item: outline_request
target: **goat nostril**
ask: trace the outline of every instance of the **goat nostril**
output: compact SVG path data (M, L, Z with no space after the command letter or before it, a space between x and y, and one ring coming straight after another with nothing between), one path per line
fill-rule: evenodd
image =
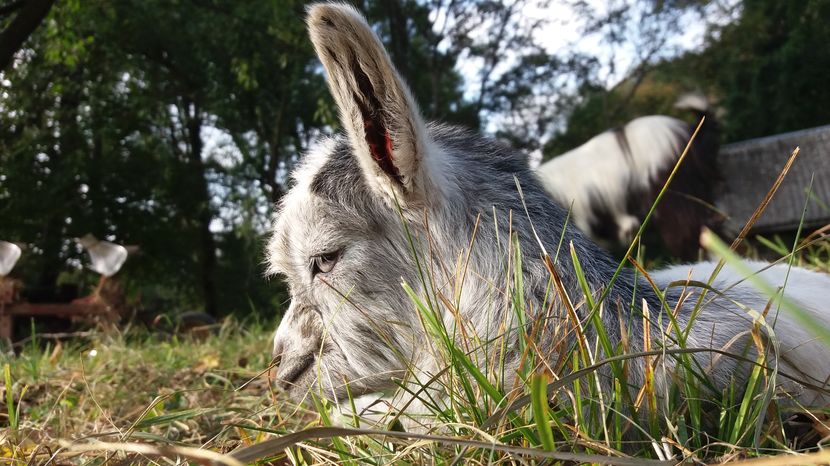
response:
M284 346L281 341L275 341L274 346L272 353L272 359L268 369L269 378L274 377L274 374L278 374L281 365L283 360L283 348Z
M281 364L283 361L277 366L278 368L276 379L277 384L283 389L287 389L295 383L312 365L315 359L313 354L308 354L300 357L285 361L286 364Z

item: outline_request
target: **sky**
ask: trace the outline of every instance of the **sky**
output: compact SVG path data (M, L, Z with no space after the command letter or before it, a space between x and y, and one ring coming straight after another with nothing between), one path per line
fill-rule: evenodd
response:
M625 77L638 62L637 39L634 33L635 25L631 25L627 42L612 47L604 43L600 34L585 35L583 30L586 22L575 9L573 1L563 0L552 0L546 7L543 0L531 0L525 4L520 15L528 20L547 20L548 26L537 32L534 37L549 53L556 55L576 51L597 57L604 66L600 77L609 88ZM670 36L666 49L666 54L699 48L704 43L705 23L689 13L683 21L683 29ZM458 68L467 80L466 91L468 96L476 95L478 88L477 75L481 64L471 60L463 60L458 64ZM602 15L609 11L610 5L620 3L616 1L586 0L585 4L592 9L595 15ZM503 62L509 62L512 58L506 55ZM475 38L481 31L475 32L471 35Z

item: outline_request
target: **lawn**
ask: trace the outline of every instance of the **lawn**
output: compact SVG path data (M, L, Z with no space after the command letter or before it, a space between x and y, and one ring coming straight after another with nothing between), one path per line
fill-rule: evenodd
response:
M6 390L1 425L9 426L0 433L0 458L13 459L24 464L34 457L35 464L48 462L84 464L92 460L123 457L104 450L76 453L61 448L68 441L77 443L102 442L139 442L157 445L188 445L223 452L261 439L264 434L243 426L277 429L286 423L279 413L292 413L269 388L264 372L270 361L269 349L272 327L256 324L244 327L228 321L214 335L202 340L132 331L121 334L96 334L86 338L57 343L32 340L26 343L17 357L2 356ZM302 416L293 416L294 426L300 425ZM129 455L130 461L145 461Z

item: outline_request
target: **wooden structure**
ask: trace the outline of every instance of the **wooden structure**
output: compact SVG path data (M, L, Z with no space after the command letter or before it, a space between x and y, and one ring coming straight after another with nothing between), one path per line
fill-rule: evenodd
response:
M800 153L777 193L752 229L756 233L770 233L796 231L806 202L807 208L803 227L808 230L830 224L830 125L808 129L739 142L722 147L717 161L723 182L716 206L728 216L721 228L724 233L732 237L740 231L764 198L795 148L800 146ZM807 202L811 179L812 179L811 199Z
M73 320L92 321L109 325L113 324L120 319L121 309L115 306L104 296L108 293L101 293L102 288L108 288L104 276L93 294L65 303L33 303L20 299L20 291L23 285L17 280L6 277L0 277L0 341L11 341L13 336L14 321L15 317L36 317L49 316Z
M12 341L15 317L30 317L49 316L73 320L87 321L110 326L117 322L127 310L122 288L117 281L111 278L121 268L128 254L126 247L105 241L99 241L89 234L78 240L89 254L91 261L91 268L101 275L98 285L90 295L67 302L33 303L21 298L22 282L8 276L21 254L20 247L12 243L0 240L0 341Z
M115 275L121 269L128 255L139 249L134 246L123 246L110 242L97 240L91 234L77 240L90 256L89 268L101 275L98 284L90 294L67 302L28 302L22 292L24 285L21 281L8 276L21 254L19 245L0 240L0 344L13 340L14 319L18 317L52 317L95 325L107 330L112 329L125 316L141 316L149 328L157 331L186 333L196 337L203 337L217 330L217 321L212 316L199 312L184 312L171 319L161 313L144 311L138 301L127 302L122 284Z

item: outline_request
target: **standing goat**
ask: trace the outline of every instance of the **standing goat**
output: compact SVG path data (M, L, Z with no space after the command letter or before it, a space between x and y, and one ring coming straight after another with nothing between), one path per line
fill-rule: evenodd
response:
M629 244L694 132L694 128L679 119L662 115L652 115L637 118L618 128L601 133L580 146L541 165L536 171L546 190L563 206L573 205L572 218L577 226L596 240L609 244ZM693 111L698 119L705 116L705 121L672 183L656 209L653 222L665 247L673 256L686 260L693 260L697 257L699 236L704 226L710 226L713 218L714 190L718 178L715 162L718 150L719 128L704 97L690 94L679 98L676 107Z
M659 325L667 321L659 295L646 280L625 268L614 281L616 264L608 254L574 227L565 228L566 211L549 197L527 165L527 158L496 142L452 127L425 123L410 92L375 35L357 10L342 4L316 4L309 9L308 24L312 41L326 71L345 134L323 140L292 174L294 184L281 201L268 247L269 271L285 276L293 299L275 334L276 381L292 398L302 399L310 390L334 400L391 390L414 380L428 385L446 365L432 348L431 338L412 296L433 304L444 325L481 342L502 341L473 348L473 361L503 360L503 387L512 387L524 355L520 349L528 325L534 327L534 349L547 360L529 363L553 365L577 340L572 332L563 332L591 314L572 256L565 252L569 245L578 259L593 301L603 291L607 294L599 318L612 347L642 348L648 327L651 344L677 348L670 335L690 325L685 341L687 347L722 349L748 343L752 353L752 328L760 317L746 309L763 312L769 301L734 270L726 267L710 285L721 292L708 294L690 326L695 300L715 266L708 262L654 272L650 277L665 294L676 320L675 330ZM774 324L782 371L800 374L820 387L830 375L830 358L816 356L828 349L783 309ZM830 277L794 267L785 296L821 325L830 324L830 306L824 297L830 288ZM692 358L707 370L716 390L726 386L733 377L745 377L744 368L731 358L696 352ZM786 266L747 262L760 277L778 287L789 273ZM666 354L655 373L658 389L670 388L677 360ZM778 382L803 404L826 402L819 392L798 391L799 386L782 377ZM637 357L629 361L625 374L631 386L642 387L646 362ZM520 256L521 288L507 270ZM560 240L564 250L547 269L544 251L556 252ZM587 327L584 339L595 342L596 332ZM516 302L524 304L525 317L517 318ZM643 304L651 310L651 319L642 315ZM669 286L674 281L686 281L686 287ZM561 288L552 292L552 276Z

